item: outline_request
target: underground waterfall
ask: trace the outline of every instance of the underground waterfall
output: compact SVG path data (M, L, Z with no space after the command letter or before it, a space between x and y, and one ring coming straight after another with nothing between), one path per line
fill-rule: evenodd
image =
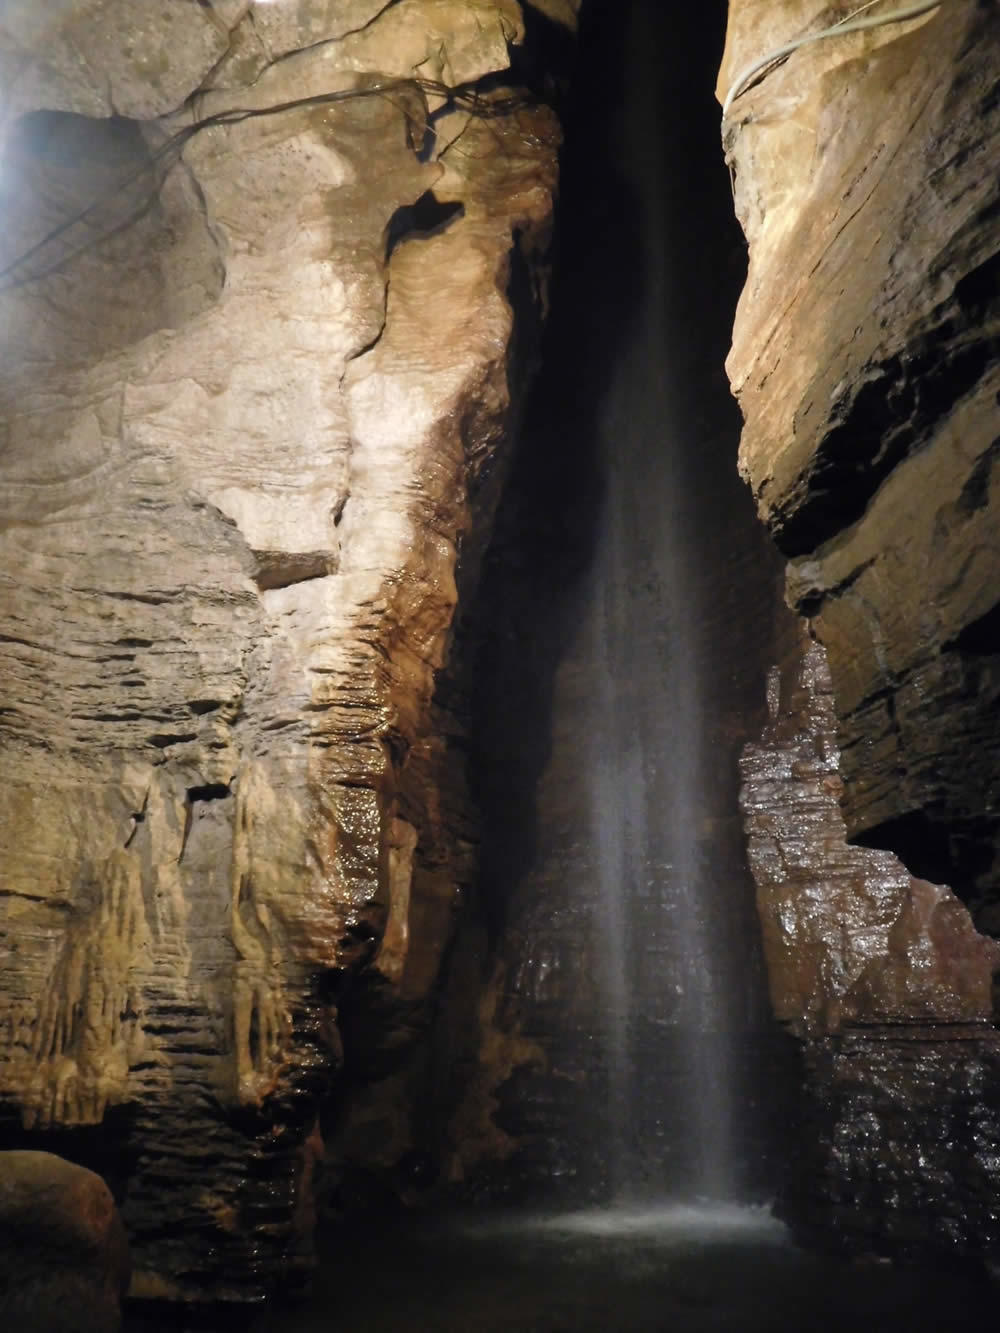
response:
M510 1124L548 1138L549 1150L523 1165L544 1193L553 1178L578 1196L630 1201L760 1199L773 1187L767 1127L780 1112L779 1042L770 1028L759 937L737 806L737 753L763 717L764 679L781 631L777 568L731 462L740 426L721 369L744 256L716 143L717 119L708 73L721 50L722 16L665 19L656 6L638 4L628 24L598 5L584 29L575 114L568 123L559 256L546 354L498 533L495 568L483 599L501 626L488 640L480 707L485 729L478 758L487 813L483 868L490 894L506 904L508 928L524 949L513 962L508 997L527 1035L556 1052L555 1067L527 1077ZM536 783L536 810L511 812L508 795L528 774ZM672 26L685 57L670 58ZM518 558L531 575L518 583Z
M481 873L495 948L508 959L500 1008L522 1037L548 1051L549 1064L519 1069L499 1094L498 1120L522 1146L504 1164L487 1207L421 1224L422 1243L407 1224L399 1232L398 1295L383 1313L384 1327L518 1333L837 1330L860 1313L883 1332L950 1327L960 1305L973 1328L980 1294L961 1281L843 1266L797 1253L768 1209L787 1163L796 1075L771 1020L738 799L738 753L764 724L766 672L794 640L795 624L781 603L780 566L732 466L740 425L722 369L745 258L717 145L718 111L710 90L721 49L725 5L689 14L637 0L623 26L620 5L594 3L585 11L565 151L556 273L544 353L484 577L476 665L475 793L485 812Z
M320 1333L797 1333L863 1321L880 1333L981 1329L992 1314L1000 1252L1000 946L996 542L1000 183L988 170L1000 132L996 14L981 0L672 4L649 0L0 0L0 475L0 1325L42 1333Z
M582 651L593 660L593 687L577 720L588 741L582 765L589 801L582 827L597 885L596 937L608 1023L610 1199L685 1194L732 1201L738 1193L733 1116L744 1123L731 1046L753 956L752 938L737 938L726 923L727 907L746 892L746 882L734 882L717 844L723 839L708 796L709 726L720 701L704 697L713 682L703 663L714 650L706 582L708 512L699 513L700 500L722 509L740 498L721 475L710 496L698 473L730 424L721 403L694 418L695 401L712 403L701 382L713 360L706 338L713 321L690 318L699 294L677 262L695 254L696 240L676 219L702 145L692 133L683 152L663 151L670 139L660 85L664 31L647 7L636 6L626 30L624 105L611 117L619 146L622 188L633 201L635 245L627 257L637 307L614 352L607 392L596 408L603 500L582 628ZM651 1142L667 1133L688 1168L681 1179L642 1167ZM741 539L758 552L749 515L740 515L728 531L737 551ZM698 189L693 209L702 219L714 200ZM675 97L686 102L700 91L672 82ZM761 601L761 587L747 587L748 599ZM659 1108L674 1104L669 1125ZM766 590L767 564L758 583Z
M265 1315L259 1333L310 1333L337 1311L347 1328L543 1333L595 1330L836 1329L861 1309L882 1330L936 1328L968 1290L869 1269L850 1270L796 1253L767 1209L782 1176L794 1082L780 1034L772 1027L738 801L738 753L764 724L766 674L794 633L780 600L780 567L732 465L740 426L722 369L745 258L718 149L718 109L710 90L721 49L725 5L694 14L636 0L623 26L619 6L592 2L585 12L562 165L562 203L552 306L540 365L479 595L480 618L466 634L474 655L473 785L484 815L481 884L493 949L506 961L500 1015L549 1060L520 1067L499 1091L498 1121L517 1145L475 1210L383 1223L334 1244L306 1310ZM371 1246L392 1250L391 1283L373 1309L364 1289L385 1279Z

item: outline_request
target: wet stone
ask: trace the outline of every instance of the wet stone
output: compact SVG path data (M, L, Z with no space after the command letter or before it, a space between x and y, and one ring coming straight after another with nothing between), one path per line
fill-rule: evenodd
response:
M109 1188L98 1175L49 1153L28 1151L0 1152L0 1328L37 1333L117 1333L121 1322L120 1304L129 1280L128 1247L124 1229Z

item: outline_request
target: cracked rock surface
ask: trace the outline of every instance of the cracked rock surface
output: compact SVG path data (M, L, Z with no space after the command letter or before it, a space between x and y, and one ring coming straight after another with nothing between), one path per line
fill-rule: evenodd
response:
M250 1299L307 1257L316 1107L338 1065L337 986L368 961L416 1004L432 991L460 888L453 877L421 873L454 839L429 765L420 798L399 806L411 756L427 750L435 675L446 661L461 551L474 522L470 494L502 453L512 403L507 360L514 315L505 293L514 244L532 261L551 215L557 133L549 112L502 101L485 117L405 84L390 95L302 103L304 98L363 90L389 78L468 84L504 68L523 23L515 0L401 0L397 3L206 4L107 0L38 6L9 0L0 9L3 243L0 465L0 731L6 776L0 796L0 1121L48 1137L117 1119L126 1183L123 1206L140 1295ZM424 198L455 206L428 228L417 205ZM192 133L196 120L281 106L275 114L232 115Z

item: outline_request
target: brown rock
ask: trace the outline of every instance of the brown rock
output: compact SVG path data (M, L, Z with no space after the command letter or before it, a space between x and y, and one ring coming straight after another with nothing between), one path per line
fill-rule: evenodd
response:
M33 1333L115 1333L121 1323L120 1303L129 1281L128 1248L124 1228L108 1187L98 1175L48 1153L28 1151L0 1152L0 1320L5 1329L29 1330Z
M993 1013L992 975L1000 965L1000 944L977 933L966 908L947 887L918 880L889 852L848 845L839 801L842 793L831 683L823 649L802 635L797 660L787 665L783 682L776 667L769 686L771 719L760 742L746 746L740 764L743 784L741 797L750 863L755 877L772 1001L776 1016L800 1033L837 1031L841 1026L923 1022L952 1023L988 1021Z
M551 213L558 129L548 111L501 101L488 119L452 108L425 143L425 94L413 84L373 97L370 86L393 78L472 82L505 69L523 25L516 0L443 0L255 7L263 35L248 55L244 6L90 1L38 24L34 6L9 5L7 67L30 67L7 102L0 378L0 662L5 783L0 794L0 1112L34 1130L71 1125L99 1133L109 1107L125 1108L131 1176L125 1206L140 1291L183 1298L257 1298L302 1249L293 1232L310 1214L306 1143L340 1060L336 987L374 961L393 1015L427 1006L472 854L448 813L455 758L435 736L433 686L446 660L460 585L473 585L477 524L487 526L518 377L507 375L514 316L506 294L514 251L535 266ZM360 94L191 129L191 115L267 110L327 93ZM182 42L167 42L180 8L191 17Z
M996 404L1000 383L1000 181L996 173L1000 112L996 91L1000 30L995 6L959 0L915 20L805 46L737 98L724 128L737 206L749 242L751 266L736 321L729 371L746 420L739 463L778 545L789 560L788 595L827 650L835 696L844 781L843 804L849 836L899 852L915 874L949 881L994 932L1000 800L997 574L1000 569ZM799 34L826 27L857 6L808 0L733 5L721 90L740 66Z
M839 800L841 792L831 683L822 647L801 634L799 649L769 681L770 720L760 742L746 747L741 763L743 812L763 931L772 1001L777 1014L801 1040L802 1112L784 1146L787 1169L778 1209L801 1238L820 1247L906 1258L966 1258L996 1263L1000 1233L992 1202L1000 1185L1000 1156L991 1150L1000 1124L1000 1067L990 982L1000 963L1000 944L975 932L967 907L946 887L915 879L890 852L848 845Z

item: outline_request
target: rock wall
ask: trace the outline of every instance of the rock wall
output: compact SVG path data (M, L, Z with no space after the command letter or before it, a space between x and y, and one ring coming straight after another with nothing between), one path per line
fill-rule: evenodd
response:
M0 661L5 780L0 798L0 1122L8 1139L88 1148L112 1121L140 1295L250 1299L306 1260L318 1108L343 1057L338 1007L350 979L366 967L412 1016L430 1001L470 867L474 834L453 819L454 751L431 708L461 585L471 591L523 365L510 370L513 313L507 294L512 262L536 279L552 203L558 133L552 115L492 82L525 30L516 0L302 0L278 6L239 0L91 0L42 6L10 0L0 7L2 274ZM549 3L552 20L572 21L575 5Z
M813 42L758 74L733 102L722 129L738 212L749 242L750 267L735 326L728 370L745 418L739 465L787 566L787 601L808 623L809 637L791 644L769 690L771 722L743 759L744 809L775 1009L803 1042L806 1100L784 1204L789 1219L814 1241L891 1254L937 1253L996 1261L998 1238L989 1204L998 1186L994 1130L1000 1103L994 1031L997 909L996 516L996 406L1000 375L997 269L1000 209L996 171L1000 25L993 5L954 0L909 21ZM850 16L853 4L734 5L719 90L724 97L741 68L787 42Z
M800 641L784 668L772 667L768 693L771 716L760 742L745 746L740 764L743 781L742 807L765 942L772 1004L776 1017L801 1035L891 1023L988 1023L993 1015L992 976L1000 966L1000 944L977 933L965 907L948 888L915 879L893 853L848 845L841 803L843 792L831 680L824 650L799 630Z
M845 783L844 808L850 836L900 852L915 873L953 883L991 930L995 923L998 754L996 598L997 540L996 405L1000 373L997 270L1000 259L1000 183L994 170L1000 117L996 72L1000 31L995 6L975 0L950 0L921 18L806 46L736 99L723 130L738 211L750 245L750 272L738 312L728 370L746 419L739 464L788 566L788 598L827 649L834 686ZM793 0L778 4L734 5L720 91L744 64L799 34L830 25L854 6Z
M976 932L967 907L948 888L914 878L893 853L849 845L840 801L843 792L831 680L824 650L800 626L790 627L781 666L773 667L767 693L771 717L759 742L746 746L741 760L742 806L775 1014L799 1042L800 1098L791 1097L782 1109L786 1159L777 1209L804 1243L856 1255L881 1255L913 1261L974 1260L996 1265L1000 1242L993 1202L1000 1187L1000 1157L995 1150L1000 1116L1000 1044L994 1024L994 977L1000 965L1000 943Z

